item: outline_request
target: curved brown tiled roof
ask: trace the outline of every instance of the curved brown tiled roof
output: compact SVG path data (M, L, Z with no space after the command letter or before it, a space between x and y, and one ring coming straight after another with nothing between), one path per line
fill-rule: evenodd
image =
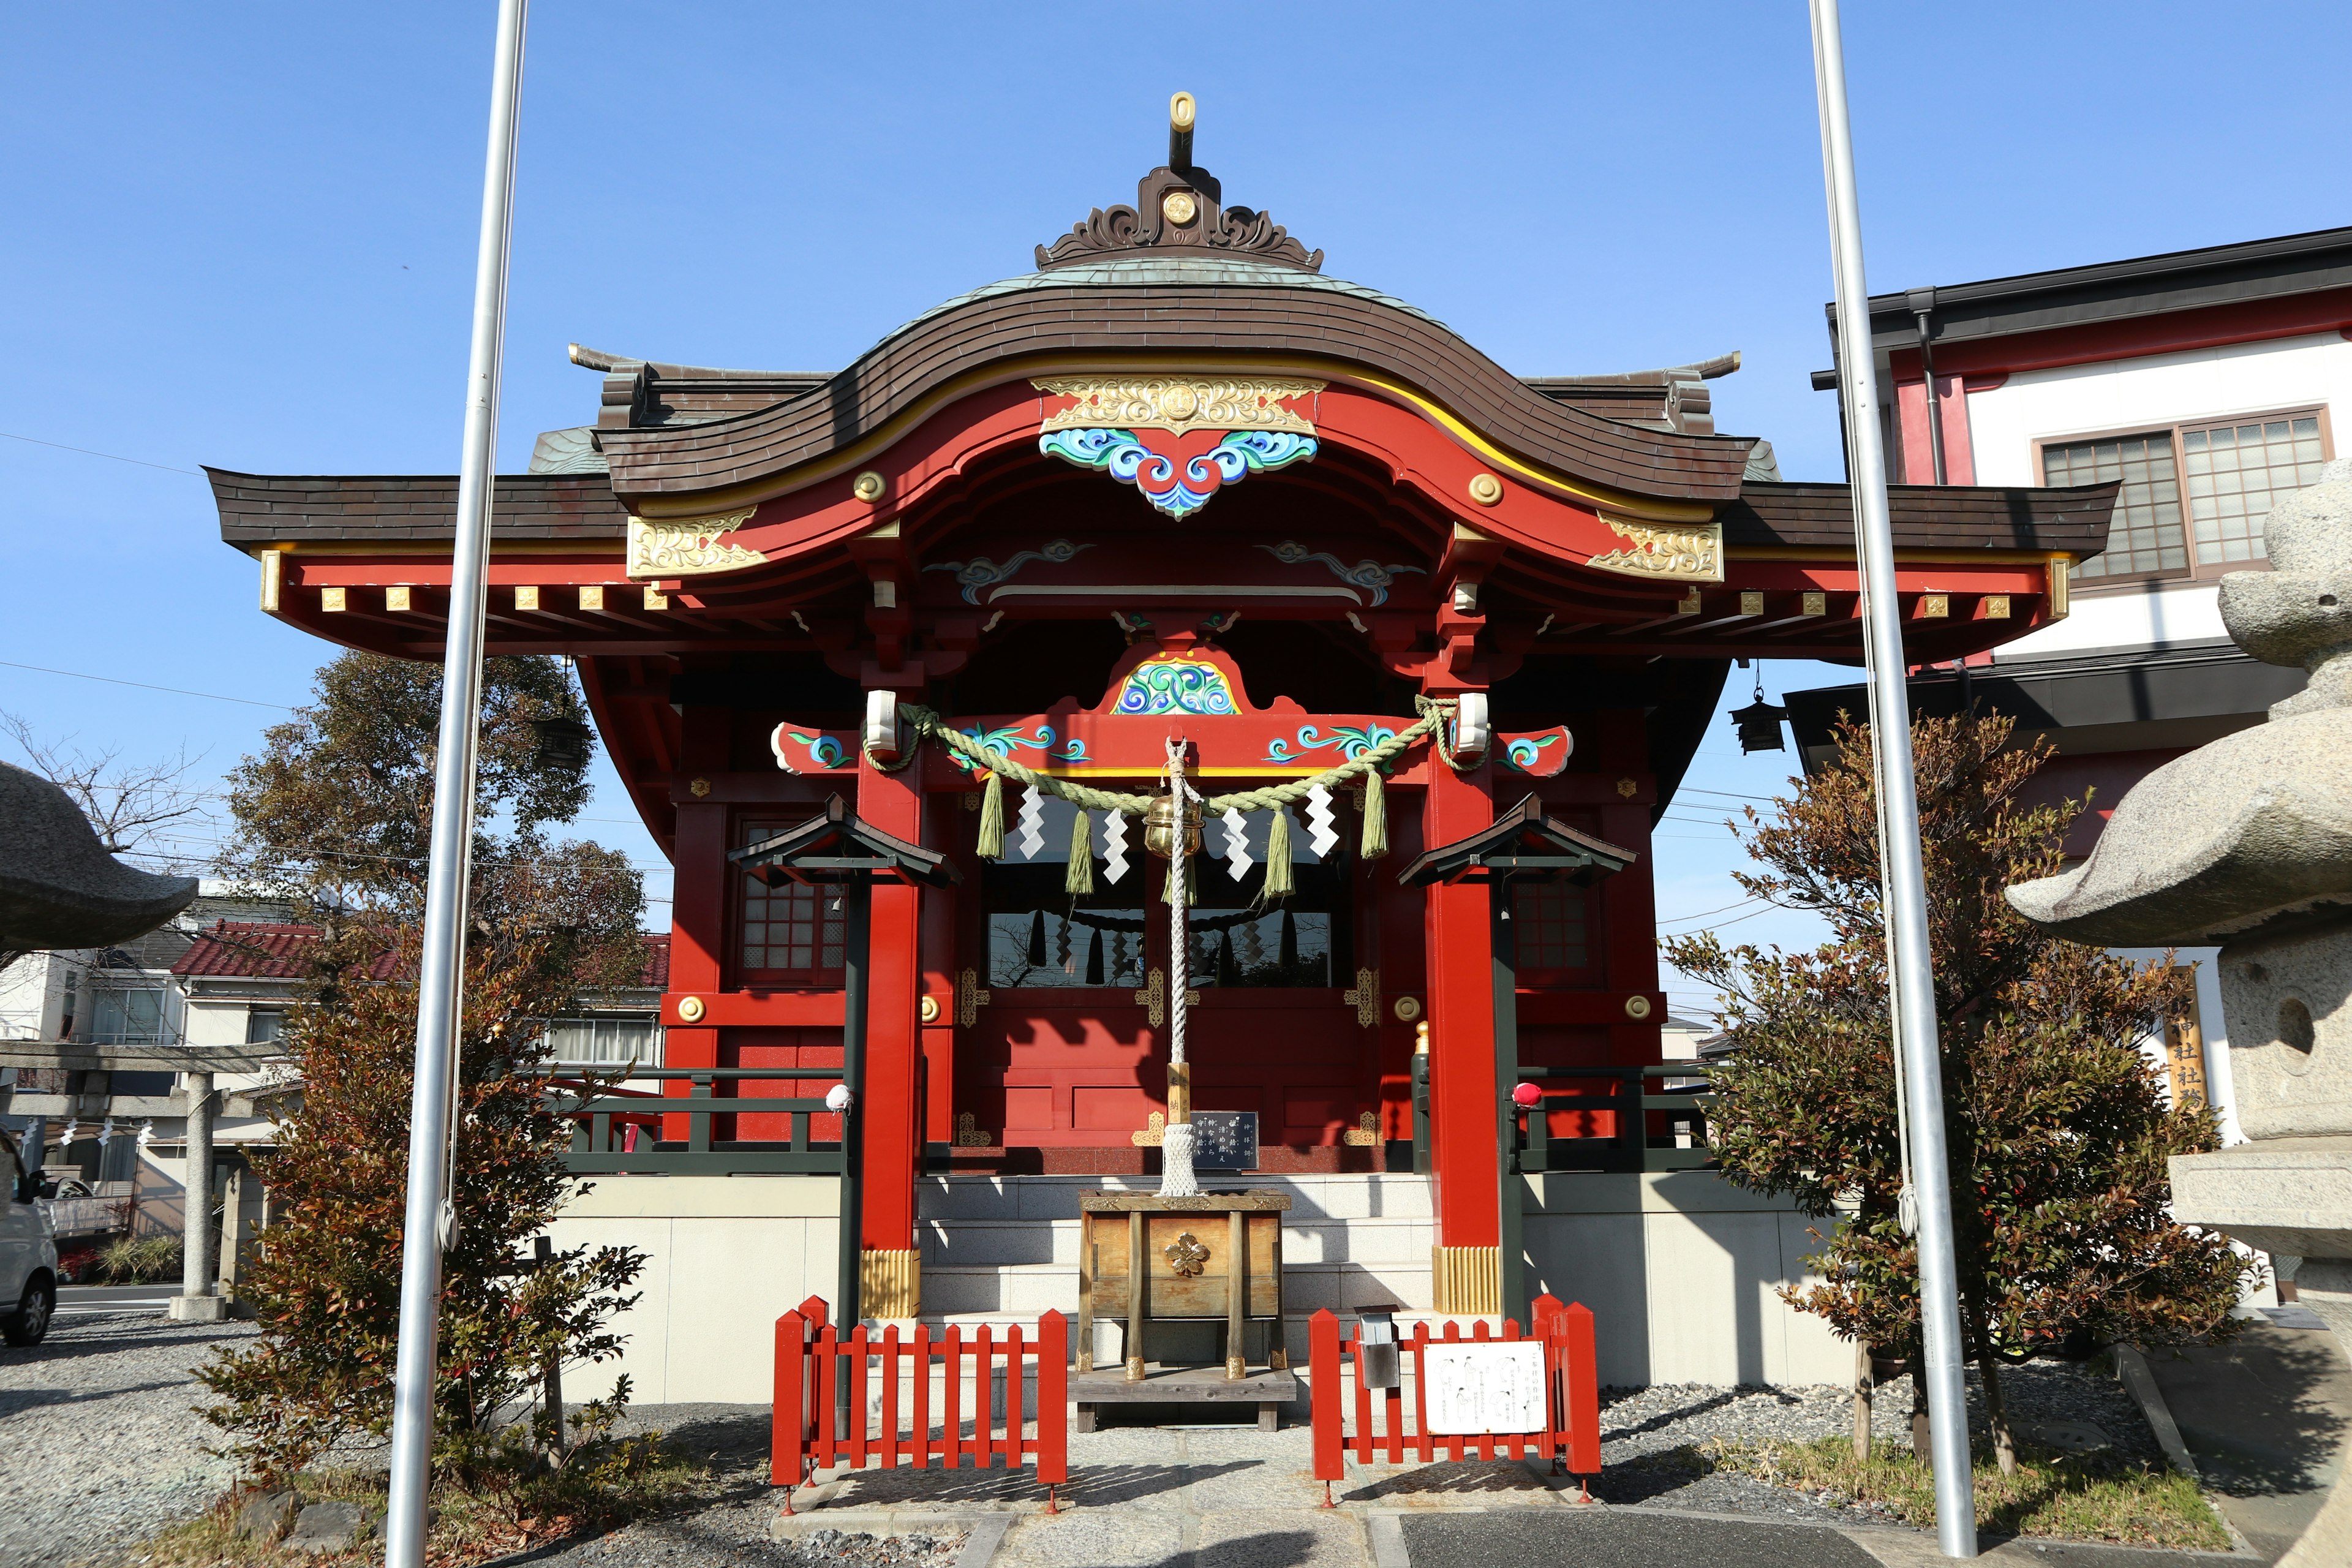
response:
M1898 547L1906 549L1996 549L2071 553L2079 560L2103 552L2119 481L2055 489L1889 485L1890 530ZM1743 488L1736 503L1717 513L1727 545L1789 545L1854 548L1851 488L1844 484L1751 481Z
M447 541L454 537L457 479L453 476L417 476L394 479L255 476L207 468L220 503L223 539L236 545L305 540L352 542ZM2116 483L2067 489L1889 486L1894 539L1900 549L1995 548L2092 555L2103 549ZM1749 481L1719 514L1727 544L1853 548L1850 488L1843 484ZM499 479L496 529L499 538L617 542L625 534L626 508L604 487L603 477L511 475Z
M445 541L454 536L457 481L456 476L261 476L209 468L204 470L214 489L225 542L242 545L281 540ZM580 475L499 475L495 483L493 507L496 534L501 540L577 540L600 542L623 538L628 513L602 474Z
M1070 284L1063 273L1021 279L953 300L893 333L816 391L739 417L688 426L600 430L614 490L625 497L678 496L772 484L772 494L792 488L781 477L868 437L950 383L1016 380L1035 361L1079 358L1114 364L1123 356L1244 356L1366 371L1419 392L1496 444L1538 467L1638 497L1720 502L1738 493L1751 438L1683 435L1602 418L1538 393L1429 316L1363 289L1269 268L1152 262L1148 282Z

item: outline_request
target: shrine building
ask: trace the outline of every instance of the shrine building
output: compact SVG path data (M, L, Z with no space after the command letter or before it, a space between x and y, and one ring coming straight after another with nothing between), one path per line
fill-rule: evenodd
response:
M663 1291L739 1289L753 1326L833 1281L827 1194L849 1190L866 1319L1069 1310L1076 1188L1151 1184L1167 1112L1171 1011L1183 1004L1202 1175L1291 1192L1288 1311L1386 1302L1416 1314L1519 1315L1538 1287L1595 1307L1606 1381L1760 1379L1772 1366L1685 1367L1628 1313L1691 1312L1637 1228L1710 1183L1696 1120L1656 1105L1664 1005L1655 944L1651 834L1690 765L1736 658L1861 661L1860 603L1847 486L1781 481L1762 442L1714 428L1707 388L1738 357L1630 374L1517 375L1412 304L1326 273L1325 258L1192 163L1188 100L1166 164L1035 251L1034 268L940 304L829 374L713 369L572 348L601 379L593 424L541 436L529 471L497 479L486 651L569 656L633 805L676 868L664 1063L671 1097L820 1094L842 1067L848 936L841 892L763 872L756 848L840 800L862 826L943 859L936 878L874 888L854 1183L838 1116L664 1114L596 1149L598 1235L629 1236L630 1215L686 1214L644 1194L730 1169L837 1175L728 1184L712 1215L797 1215L803 1264L729 1241L657 1265ZM224 539L256 560L262 610L331 642L415 660L443 656L457 483L454 477L274 477L213 470ZM1897 485L1890 495L1905 638L1919 664L1978 653L2065 616L2069 567L2103 549L2115 485L2064 489ZM1207 806L1189 879L1188 984L1176 995L1162 859L1146 850L1140 805L1165 791L1171 742ZM1771 1222L1765 1283L1806 1248L1802 1218L1738 1194L1717 1205ZM1571 1222L1629 1211L1649 1263ZM675 1372L639 1398L728 1397ZM1601 1277L1648 1268L1646 1295ZM1612 1334L1651 1348L1612 1363Z

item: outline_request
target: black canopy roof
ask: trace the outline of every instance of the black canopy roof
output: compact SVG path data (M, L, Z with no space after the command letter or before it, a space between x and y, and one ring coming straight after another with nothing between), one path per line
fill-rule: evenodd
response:
M1637 858L1635 852L1585 835L1545 816L1532 793L1486 829L1423 854L1400 873L1400 882L1407 887L1457 881L1482 872L1487 877L1538 881L1567 880L1585 884L1624 868Z
M730 858L764 884L774 886L789 881L810 886L891 879L941 888L960 881L960 874L943 854L924 849L864 823L837 795L829 797L821 814L750 847L730 853Z

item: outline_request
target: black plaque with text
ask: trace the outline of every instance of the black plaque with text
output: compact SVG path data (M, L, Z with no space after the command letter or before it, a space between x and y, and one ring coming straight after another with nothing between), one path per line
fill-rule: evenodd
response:
M1256 1168L1258 1155L1257 1112L1194 1110L1192 1117L1195 1137L1193 1162L1196 1170L1246 1171Z

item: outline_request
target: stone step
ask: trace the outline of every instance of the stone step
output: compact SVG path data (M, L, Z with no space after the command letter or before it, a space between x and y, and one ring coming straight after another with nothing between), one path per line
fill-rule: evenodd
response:
M927 1220L989 1219L1035 1222L1077 1218L1080 1193L1090 1190L1156 1192L1158 1179L1096 1176L933 1176L923 1177L919 1192L919 1214ZM1214 1184L1284 1192L1292 1201L1286 1223L1297 1225L1320 1220L1429 1219L1434 1215L1428 1180L1416 1175L1379 1173L1274 1175L1254 1173Z
M1048 1264L980 1266L924 1263L922 1270L922 1305L926 1317L957 1318L966 1314L1002 1314L1030 1319L1045 1310L1055 1310L1076 1316L1079 1279L1076 1268ZM1416 1262L1372 1265L1355 1263L1287 1263L1284 1272L1286 1315L1303 1315L1326 1307L1346 1314L1364 1306L1391 1305L1405 1312L1426 1312L1433 1307L1433 1284L1426 1250Z
M924 1267L1054 1264L1075 1270L1079 1260L1080 1227L1077 1220L925 1219L919 1226ZM1424 1218L1389 1218L1341 1220L1285 1217L1283 1252L1286 1266L1351 1262L1369 1266L1426 1265L1434 1238L1433 1221Z

